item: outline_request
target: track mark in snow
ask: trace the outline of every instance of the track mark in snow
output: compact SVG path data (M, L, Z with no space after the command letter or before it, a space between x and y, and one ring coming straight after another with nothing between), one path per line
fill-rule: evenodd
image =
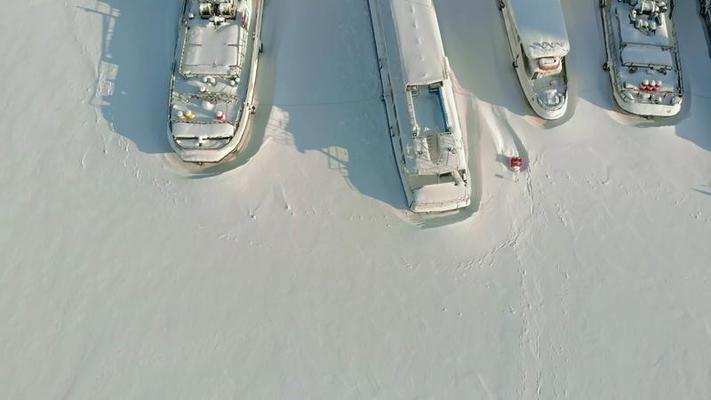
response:
M530 274L520 254L515 252L519 270L519 284L521 296L520 312L522 325L519 337L519 346L523 359L523 376L521 398L540 398L542 387L542 380L543 368L541 358L541 336L542 326L538 317L544 306L544 296L537 273Z
M420 269L420 265L415 263L412 263L408 261L403 258L401 261L404 269L408 270L406 271L416 272Z
M708 320L704 320L704 322L706 334L709 340L711 340L711 324Z
M532 179L530 174L526 174L526 184L525 193L528 200L529 206L529 212L530 216L535 215L535 210L536 202L534 194Z
M227 232L223 233L218 236L218 240L228 241L236 243L240 242L239 241L237 235L232 232Z
M518 244L519 238L522 232L514 232L511 237L489 250L481 256L473 258L459 264L456 269L461 275L466 276L475 266L481 269L485 266L489 268L493 266L497 259L500 252L509 248L515 248Z
M505 166L507 170L512 171L510 164L511 157L522 157L524 161L524 165L527 165L529 161L528 155L522 142L506 117L502 108L480 101L476 101L476 108L485 125L491 133L497 153L497 160Z
M291 216L295 216L296 215L289 200L285 190L283 186L280 186L279 190L280 200L282 202L284 210L290 214Z
M486 382L481 374L477 374L479 381L487 396L487 399L492 400L496 398L493 393L489 388Z
M271 106L266 128L268 133L265 137L265 141L268 139L273 138L277 143L281 143L291 147L295 146L293 137L288 131L290 120L290 116L289 112L276 106Z

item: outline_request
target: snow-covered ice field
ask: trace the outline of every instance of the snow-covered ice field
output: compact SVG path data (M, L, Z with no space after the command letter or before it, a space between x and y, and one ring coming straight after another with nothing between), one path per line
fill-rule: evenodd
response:
M573 50L568 58L572 95L571 111L563 123L543 124L527 106L513 72L503 26L494 1L438 0L437 6L446 49L457 76L459 101L468 131L470 167L479 180L472 209L445 220L409 216L388 137L366 0L268 0L265 13L265 48L259 76L259 109L247 151L221 166L198 171L179 164L166 141L166 107L179 2L166 0L36 0L15 2L0 14L0 119L3 144L0 153L0 399L710 399L711 388L711 60L695 0L679 0L675 10L687 89L684 110L675 122L651 123L620 114L613 105L608 78L601 68L604 53L597 0L562 0ZM514 177L504 164L502 154L516 150L531 162L528 170Z

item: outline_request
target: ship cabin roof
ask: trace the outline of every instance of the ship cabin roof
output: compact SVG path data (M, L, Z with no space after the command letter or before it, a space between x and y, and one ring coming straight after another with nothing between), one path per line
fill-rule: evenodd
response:
M565 24L565 20L561 6L560 0L510 0L510 12L519 35L524 52L528 58L535 59L547 57L563 57L567 55L570 49L570 45Z
M392 12L394 17L396 33L398 39L403 72L403 79L407 85L424 85L441 81L446 78L446 64L444 54L444 49L434 8L431 1L413 0L392 0Z

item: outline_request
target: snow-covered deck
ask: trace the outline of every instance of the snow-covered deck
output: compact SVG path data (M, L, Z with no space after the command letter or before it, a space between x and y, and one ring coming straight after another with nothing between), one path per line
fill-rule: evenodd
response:
M662 22L656 29L653 34L646 34L636 28L630 21L629 15L631 8L628 4L621 4L615 8L615 13L620 29L620 41L624 44L639 44L662 47L669 47L674 45L674 41L669 30L670 20L666 14L660 14L660 18Z
M410 120L408 126L412 126L413 136L407 135L401 142L414 150L406 153L413 155L408 159L407 167L412 175L437 175L451 171L457 168L458 160L449 149L455 149L461 147L450 131L451 122L445 110L446 100L442 97L441 85L431 86L412 86L408 88L406 95L410 112Z
M412 210L425 212L451 210L469 205L470 190L466 157L451 80L448 75L448 63L445 56L435 12L431 0L422 1L404 0L370 0L381 65L381 70L393 145L406 194ZM417 193L422 187L445 183L453 188L447 191L441 188L436 192L441 195L428 200L427 191ZM443 193L449 193L446 201L441 199Z
M172 143L181 158L199 162L218 162L238 145L246 128L246 117L250 114L244 109L253 93L254 78L250 73L256 66L257 50L250 39L250 27L258 29L254 23L248 23L253 12L261 13L261 0L257 0L258 8L253 8L255 0L239 0L235 5L239 10L235 17L225 19L212 17L204 18L199 15L199 0L186 0L176 54L178 66L173 78L172 86L169 130ZM226 146L219 152L212 151L221 146ZM249 63L248 54L255 59Z
M392 42L399 49L403 74L401 79L408 85L419 85L442 81L447 75L444 57L444 49L435 10L430 0L419 1L409 0L379 0L391 4L392 19L395 25L396 41Z
M571 50L560 0L510 0L511 14L519 34L526 56L530 58L555 57L564 57Z
M223 26L216 26L201 19L189 25L183 57L181 61L181 72L186 75L208 75L233 76L237 74L243 63L246 50L246 30L241 26L234 24Z
M658 13L651 14L639 11L639 7L624 1L610 1L602 10L605 29L605 35L608 57L608 62L615 99L620 107L635 114L655 116L670 116L679 112L683 94L683 82L679 63L677 43L674 31L674 25L668 10L660 8ZM663 7L663 2L654 2L655 7Z

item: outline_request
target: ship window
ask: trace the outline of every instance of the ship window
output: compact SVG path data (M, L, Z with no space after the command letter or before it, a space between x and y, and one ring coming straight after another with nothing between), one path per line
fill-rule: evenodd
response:
M455 180L452 173L450 172L446 173L444 173L439 175L438 183L447 183L454 182Z
M557 57L545 57L538 59L538 69L549 72L551 71L555 71L560 69L562 65L561 58Z

